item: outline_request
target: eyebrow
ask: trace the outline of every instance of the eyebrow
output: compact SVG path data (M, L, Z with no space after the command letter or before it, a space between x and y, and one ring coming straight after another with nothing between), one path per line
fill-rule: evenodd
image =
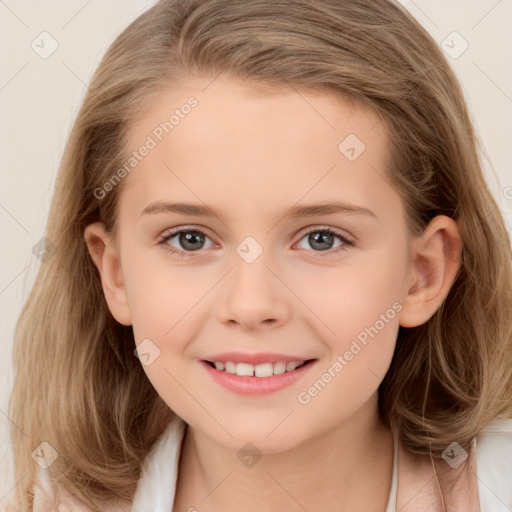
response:
M323 203L299 205L295 205L285 211L282 217L284 219L290 219L338 213L355 214L361 214L377 219L377 215L372 211L366 207L345 202L339 201L332 201ZM204 204L202 205L190 203L176 202L156 201L145 207L140 216L149 214L176 213L195 216L213 217L217 215L214 209Z

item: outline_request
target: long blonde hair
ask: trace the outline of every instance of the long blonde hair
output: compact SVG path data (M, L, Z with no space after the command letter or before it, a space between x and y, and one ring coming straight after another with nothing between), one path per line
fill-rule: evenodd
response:
M35 283L17 324L14 349L15 382L9 405L18 497L21 511L31 510L31 494L37 467L30 454L44 440L60 454L47 471L52 480L93 508L132 500L145 456L174 414L154 390L134 352L135 344L132 329L116 322L108 309L97 272L83 238L85 226L100 219L115 234L117 203L122 183L100 200L94 194L124 164L126 131L161 88L195 75L217 76L220 72L264 86L306 88L339 93L374 108L385 122L393 150L389 176L404 200L411 237L421 234L434 215L442 214L457 219L464 245L460 270L445 302L428 322L416 328L400 328L394 358L379 391L379 411L383 420L398 431L402 441L409 451L437 458L454 439L469 453L472 439L493 419L510 416L512 395L512 288L511 249L504 221L484 179L478 153L478 143L458 81L434 40L405 9L393 0L243 0L162 0L138 17L111 45L96 71L75 122L61 162L45 236L57 247L54 256L41 264Z

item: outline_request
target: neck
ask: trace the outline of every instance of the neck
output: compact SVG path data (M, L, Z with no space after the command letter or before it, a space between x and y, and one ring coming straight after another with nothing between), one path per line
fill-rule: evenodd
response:
M263 455L254 465L244 466L234 452L220 445L203 433L188 426L180 459L174 510L190 510L197 509L206 512L222 510L226 512L244 510L248 512L264 510L270 512L286 510L372 510L385 512L391 484L393 457L393 442L391 432L380 420L377 413L377 395L375 394L364 406L343 422L289 450Z

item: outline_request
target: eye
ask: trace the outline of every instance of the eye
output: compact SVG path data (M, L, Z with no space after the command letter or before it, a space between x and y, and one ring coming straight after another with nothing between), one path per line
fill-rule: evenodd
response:
M332 255L333 252L337 252L340 250L346 250L346 246L354 246L354 240L350 238L345 234L331 228L323 227L314 227L305 233L301 240L306 239L307 244L315 250L314 252L322 252L326 254L318 254L322 257ZM332 247L336 238L342 242L342 243L335 247Z
M193 253L204 248L205 239L209 239L208 235L201 228L184 227L168 232L162 235L158 243L168 252L172 253L181 258L193 256ZM299 242L305 239L315 252L326 254L318 254L322 257L330 255L334 252L341 250L345 250L346 246L354 246L354 241L347 235L332 228L324 227L313 227L303 235ZM176 247L170 244L175 238L180 247ZM340 244L333 248L335 239L341 240Z
M168 252L175 254L179 257L188 257L193 255L188 253L197 251L203 248L204 240L205 238L209 238L205 232L198 228L188 228L186 227L166 233L160 238L159 243ZM176 238L181 248L177 248L169 244L172 240Z

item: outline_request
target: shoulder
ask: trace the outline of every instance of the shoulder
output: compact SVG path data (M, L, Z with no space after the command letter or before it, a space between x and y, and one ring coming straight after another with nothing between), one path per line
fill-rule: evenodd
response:
M150 508L155 501L161 500L172 505L175 489L179 456L181 451L181 445L186 429L186 423L176 415L152 447L143 465L133 504L118 504L117 506L102 510L102 512L131 512L138 509L138 505L144 505L144 510L155 510ZM39 470L34 487L34 512L87 512L95 512L75 498L63 489L54 489L50 483L47 475L44 470ZM168 485L170 481L174 485Z
M509 482L512 482L512 418L496 419L491 423L476 436L476 451L478 463L478 468L485 470L491 465L501 469L503 474L509 477Z
M39 471L33 489L34 493L33 512L94 512L93 510L67 492L67 491L61 488L56 489L52 487L44 471ZM117 506L104 511L105 512L130 512L132 506L128 505Z
M512 417L494 420L474 438L471 457L466 468L470 471L464 471L464 466L452 467L443 460L435 461L436 473L444 483L443 487L450 492L450 510L467 512L479 509L483 512L511 512L512 505ZM433 511L442 509L430 458L413 454L404 448L400 441L398 455L398 478L397 509L403 512Z
M478 485L481 502L485 506L482 510L512 510L512 418L496 419L476 436L476 450Z
M512 417L507 418L499 418L494 420L478 434L477 438L489 437L502 436L504 441L508 443L512 437Z
M74 511L72 512L94 512L68 493L62 489L56 489L52 487L44 471L39 471L33 487L34 495L33 508L33 512L48 512L57 510L60 512Z
M148 510L154 510L165 503L165 509L171 509L175 496L179 461L182 445L188 425L180 417L175 416L150 450L141 468L141 474L133 502L133 512L144 512Z

